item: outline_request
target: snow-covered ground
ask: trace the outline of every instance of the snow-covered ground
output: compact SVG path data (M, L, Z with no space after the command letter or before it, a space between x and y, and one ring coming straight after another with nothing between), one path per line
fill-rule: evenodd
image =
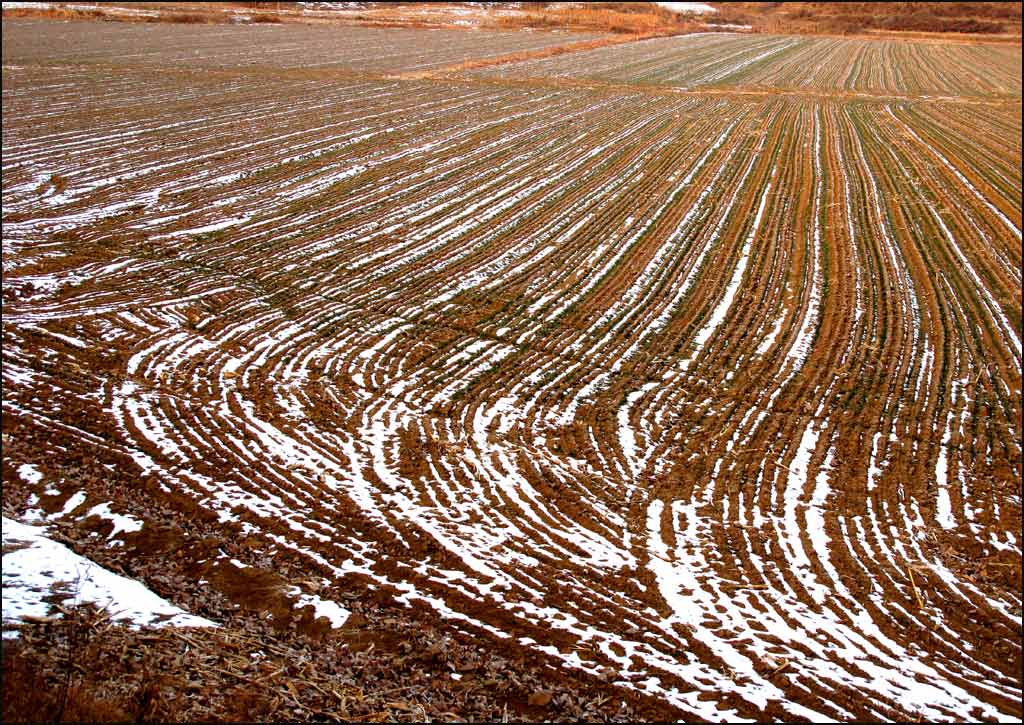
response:
M65 546L48 538L44 528L31 526L3 517L2 522L3 557L2 564L4 638L17 637L17 630L7 628L8 624L31 618L53 616L57 609L48 601L54 594L63 593L62 603L69 605L92 603L108 612L113 619L130 622L134 626L159 626L210 627L217 626L214 622L188 613L160 597L139 582L116 574L77 554Z
M707 14L718 12L715 8L705 3L683 2L657 2L656 4L670 10L681 13Z

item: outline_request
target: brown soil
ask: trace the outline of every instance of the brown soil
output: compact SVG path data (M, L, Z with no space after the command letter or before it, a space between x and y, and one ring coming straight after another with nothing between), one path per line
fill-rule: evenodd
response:
M680 65L646 45L596 48L592 66L625 68L618 83L564 77L463 79L449 70L463 59L526 53L530 35L354 30L343 43L317 28L219 28L4 21L3 507L5 516L59 512L75 492L145 522L140 532L112 537L111 523L70 512L52 522L54 538L223 628L130 633L86 611L24 626L21 642L4 651L5 705L53 717L186 719L383 718L552 719L949 719L1019 717L1021 420L1020 327L1020 74L1012 47L959 47L937 55L902 46L892 69L861 64L866 40L839 46L841 85L893 88L894 95L838 91L833 75L802 77L802 64L742 65L794 88L754 90L724 81L683 93L655 86ZM295 603L290 586L345 605L354 615L340 632ZM952 94L986 81L991 93L956 103L912 88ZM923 701L904 684L922 680L945 688ZM749 61L772 39L755 38L732 50ZM640 57L616 66L614 52L640 47ZM35 465L38 484L18 472Z

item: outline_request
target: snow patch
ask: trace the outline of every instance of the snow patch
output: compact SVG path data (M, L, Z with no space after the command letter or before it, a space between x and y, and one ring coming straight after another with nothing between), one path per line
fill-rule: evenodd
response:
M4 548L28 544L3 555L2 575L3 589L3 624L23 621L27 618L51 616L52 605L43 599L60 591L65 591L64 602L76 605L88 602L108 611L113 619L130 622L133 626L159 626L208 627L217 626L214 622L188 613L158 596L139 582L116 574L77 554L65 546L47 538L43 528L30 526L2 517L2 539ZM16 637L17 631L4 631L4 639Z

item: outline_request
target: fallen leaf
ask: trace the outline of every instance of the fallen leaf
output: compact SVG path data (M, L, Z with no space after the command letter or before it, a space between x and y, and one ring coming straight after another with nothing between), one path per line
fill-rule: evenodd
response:
M529 696L528 703L531 706L537 706L542 707L548 705L552 699L553 693L549 691L538 691Z

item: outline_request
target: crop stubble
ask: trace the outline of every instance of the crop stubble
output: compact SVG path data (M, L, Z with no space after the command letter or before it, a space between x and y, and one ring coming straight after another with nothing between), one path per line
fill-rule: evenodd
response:
M497 637L663 698L696 717L1013 718L1020 712L1021 129L1019 48L726 36L658 40L471 72L462 80L400 80L375 74L451 64L397 31L368 31L396 62L365 66L367 40L336 47L317 29L237 28L214 44L209 29L6 22L3 31L4 432L60 430L130 459L157 485L187 495L270 555L286 552L332 583L365 582ZM905 94L907 99L647 93L640 85L665 84L799 88ZM616 82L615 88L506 83L501 79L561 73ZM522 34L496 35L495 53L516 51ZM195 60L151 43L170 32L169 48L202 47ZM303 57L302 33L316 34L316 51ZM304 76L310 65L342 70Z

